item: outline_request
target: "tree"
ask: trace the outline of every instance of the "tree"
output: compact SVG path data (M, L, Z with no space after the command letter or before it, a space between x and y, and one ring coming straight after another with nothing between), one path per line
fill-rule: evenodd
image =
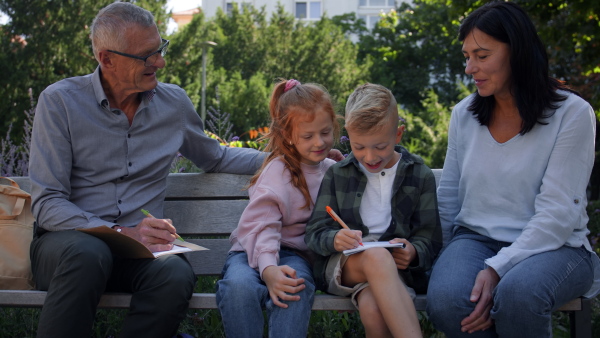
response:
M100 9L113 2L113 0L82 0L78 1L62 0L0 0L0 11L6 13L10 21L0 28L0 47L3 51L0 55L0 94L3 103L0 107L0 115L4 117L0 127L0 135L4 135L11 124L16 124L15 130L21 130L24 117L23 112L30 108L29 88L35 97L47 86L66 77L82 75L93 72L97 64L92 52L89 36L89 26ZM156 17L161 32L165 32L167 15L164 9L167 0L141 0L131 1L153 12ZM14 136L20 140L19 135Z
M357 61L358 49L330 19L324 18L312 24L297 21L280 6L267 22L263 9L246 7L242 10L234 5L230 15L219 11L214 19L207 21L199 14L180 32L174 34L167 67L163 80L176 83L185 88L196 107L200 105L199 93L201 89L200 78L201 42L214 41L218 45L208 50L209 58L207 69L207 107L218 105L222 111L230 113L236 134L240 135L248 130L264 126L268 123L268 103L273 83L280 78L295 78L303 82L316 82L326 87L338 105L342 106L354 88L368 79L367 65Z
M360 39L360 57L372 59L371 74L373 81L388 87L402 106L409 110L420 109L422 101L427 98L429 90L433 89L442 103L449 105L456 100L458 93L456 83L465 80L463 59L460 50L460 46L456 38L458 22L451 17L447 7L438 3L417 0L410 4L404 3L395 11L384 13L371 35L362 35Z

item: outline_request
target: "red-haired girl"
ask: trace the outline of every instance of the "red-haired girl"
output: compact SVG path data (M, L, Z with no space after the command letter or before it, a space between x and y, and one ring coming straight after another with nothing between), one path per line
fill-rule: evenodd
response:
M217 283L217 301L227 337L263 337L264 322L262 309L266 309L268 320L268 332L270 337L306 337L315 290L311 264L313 255L304 242L305 226L311 214L321 181L327 169L335 162L327 157L339 132L339 127L330 96L323 87L315 84L302 84L296 80L292 79L276 83L270 102L271 125L268 134L264 136L268 143L265 150L270 152L261 168L250 181L249 195L250 201L230 239L232 245L223 270L223 279Z

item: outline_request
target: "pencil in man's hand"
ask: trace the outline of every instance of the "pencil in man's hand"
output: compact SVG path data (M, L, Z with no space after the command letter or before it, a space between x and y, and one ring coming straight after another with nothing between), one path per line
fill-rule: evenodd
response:
M351 230L339 216L333 211L331 207L327 206L326 205L326 210L331 217L336 221L345 229ZM363 245L363 243L359 241L359 243L362 247Z
M155 218L155 217L146 210L145 209L141 209L141 211L146 217ZM176 238L182 241L184 241L185 240L176 233L175 234Z

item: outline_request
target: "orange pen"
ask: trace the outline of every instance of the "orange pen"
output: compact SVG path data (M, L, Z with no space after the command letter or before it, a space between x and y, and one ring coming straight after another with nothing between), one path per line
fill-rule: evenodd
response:
M326 205L326 210L331 217L336 221L345 229L351 230L339 216L333 211L331 207L327 206ZM363 243L359 241L359 243L362 247L363 245Z

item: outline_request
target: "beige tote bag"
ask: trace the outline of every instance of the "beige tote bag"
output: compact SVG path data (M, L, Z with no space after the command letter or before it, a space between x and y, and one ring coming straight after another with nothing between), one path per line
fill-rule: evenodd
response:
M8 289L29 290L34 288L34 283L32 279L30 256L29 250L33 234L33 228L34 218L31 211L31 199L30 194L20 189L18 184L14 181L8 178L0 177L0 289Z

